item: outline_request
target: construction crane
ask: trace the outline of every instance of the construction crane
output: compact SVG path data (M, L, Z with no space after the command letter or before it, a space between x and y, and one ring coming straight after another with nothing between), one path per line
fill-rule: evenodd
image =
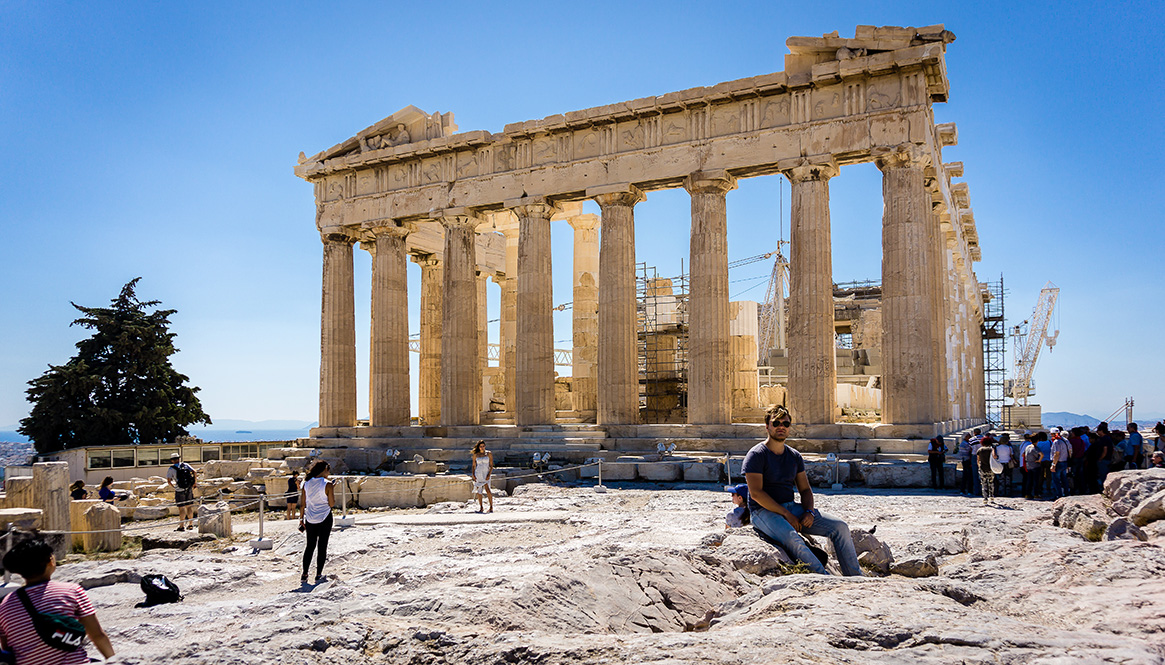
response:
M1041 291L1036 307L1031 318L1014 327L1012 335L1016 340L1016 348L1014 377L1007 385L1007 395L1014 400L1015 405L1028 406L1028 398L1035 393L1032 381L1033 374L1042 347L1046 343L1050 351L1054 346L1059 333L1058 329L1049 334L1047 333L1059 292L1059 288L1049 281ZM1024 326L1029 326L1025 335L1023 330Z
M765 299L762 304L758 346L762 358L767 358L769 351L786 347L786 337L785 304L789 279L789 263L781 251L781 246L789 244L787 240L778 240L778 250L764 255L765 258L776 255Z

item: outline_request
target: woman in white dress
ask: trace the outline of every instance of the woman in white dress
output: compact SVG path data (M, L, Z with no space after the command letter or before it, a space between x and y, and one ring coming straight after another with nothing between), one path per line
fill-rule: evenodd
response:
M488 497L489 505L488 513L492 513L493 509L492 491L490 485L490 479L492 474L493 464L492 453L486 450L484 440L479 440L474 446L471 453L472 459L470 471L474 482L473 493L477 498L479 505L478 513L482 513L484 508L482 497L483 493Z

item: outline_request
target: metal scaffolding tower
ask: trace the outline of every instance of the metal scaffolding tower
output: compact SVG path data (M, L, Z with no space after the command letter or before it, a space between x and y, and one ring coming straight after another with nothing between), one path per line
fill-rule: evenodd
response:
M998 281L984 283L986 295L984 306L984 321L982 331L984 356L983 360L987 418L994 427L1003 427L1003 412L1005 392L1006 358L1006 331L1004 305L1005 291L1002 273Z
M637 263L637 328L640 383L640 409L643 423L685 422L686 418L687 395L688 327L688 275L684 274L670 279L660 279L656 268Z

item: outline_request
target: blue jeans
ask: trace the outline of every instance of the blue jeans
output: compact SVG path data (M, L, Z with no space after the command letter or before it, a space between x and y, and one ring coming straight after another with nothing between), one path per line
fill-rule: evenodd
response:
M818 574L830 574L813 554L801 536L784 517L779 514L760 507L751 510L751 517L753 525L778 542L791 557L808 565L811 571ZM863 576L847 523L814 509L814 523L804 531L809 534L828 537L831 541L843 574L847 576ZM799 520L806 512L798 502L792 501L780 504Z
M1052 477L1052 482L1053 494L1057 497L1062 497L1067 495L1067 483L1068 463L1061 462L1056 465L1055 469L1051 471Z

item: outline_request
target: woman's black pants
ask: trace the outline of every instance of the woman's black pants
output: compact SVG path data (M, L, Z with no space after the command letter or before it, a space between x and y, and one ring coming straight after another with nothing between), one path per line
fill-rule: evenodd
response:
M327 554L327 547L333 524L333 517L330 511L326 518L321 523L315 524L305 521L306 533L306 545L303 557L303 575L307 576L314 550L316 552L316 576L319 577L323 569Z

